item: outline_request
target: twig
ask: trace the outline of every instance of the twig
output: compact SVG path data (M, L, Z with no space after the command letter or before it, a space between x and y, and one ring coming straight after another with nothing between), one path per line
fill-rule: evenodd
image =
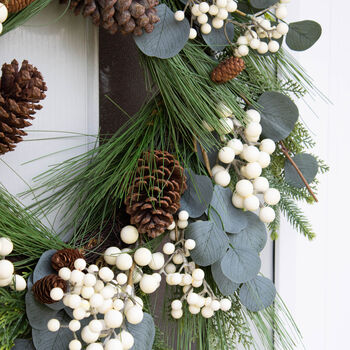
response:
M240 15L245 17L248 16L247 14L237 9L235 12L236 13Z
M199 144L202 154L205 165L206 168L210 176L211 177L212 177L212 173L211 169L208 155L206 151L201 144Z
M134 261L129 271L128 279L127 284L130 286L134 285L133 284L133 272L136 264L135 263Z
M198 152L197 141L195 135L193 135L192 139L193 143L194 153L197 153Z
M292 165L296 170L301 179L304 183L309 192L316 202L318 202L318 200L316 196L313 192L307 181L303 175L301 171L297 165L294 161L289 154L288 150L284 144L283 141L280 141L281 149L283 153L287 158Z

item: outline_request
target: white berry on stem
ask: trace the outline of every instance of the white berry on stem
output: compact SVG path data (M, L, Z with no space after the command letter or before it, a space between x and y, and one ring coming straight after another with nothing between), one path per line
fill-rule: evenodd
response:
M185 17L184 11L179 10L175 12L174 16L176 21L183 21Z
M231 181L231 177L228 171L224 170L226 171L220 171L215 174L214 179L215 183L223 187L225 187L229 185Z

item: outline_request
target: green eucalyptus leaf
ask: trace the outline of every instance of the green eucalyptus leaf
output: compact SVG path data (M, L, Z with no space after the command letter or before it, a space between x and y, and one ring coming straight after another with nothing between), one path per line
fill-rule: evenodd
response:
M258 103L261 107L261 118L262 132L264 136L277 142L286 138L294 128L299 116L299 112L297 107L293 101L289 97L277 92L265 92L259 97Z
M196 244L195 248L191 252L191 257L195 263L201 266L207 266L211 265L220 259L225 253L228 248L229 239L224 231L217 226L214 222L206 221L196 221L188 226L185 231L185 235L186 239L191 239L195 240Z
M154 30L150 33L145 33L140 36L134 36L135 43L142 52L147 56L156 57L163 59L171 58L180 52L183 48L188 40L190 28L190 24L186 18L180 22L175 20L174 14L169 7L164 4L162 4L156 7L160 21L155 25Z
M265 9L277 3L277 1L275 0L250 0L249 2L251 5L252 6L258 9Z
M317 22L309 20L306 20L298 22L290 23L286 39L286 42L289 48L296 51L304 51L308 49L314 45L318 40L322 34L322 30L321 26Z
M261 265L261 261L257 252L252 249L246 248L235 247L231 246L221 260L221 269L224 275L232 281L236 283L244 283L249 281L256 277L260 270Z
M41 303L36 300L31 290L26 293L25 299L26 307L26 311L27 317L32 328L40 330L47 330L47 324L50 319L55 318L58 313L58 311L47 307L46 305Z
M276 296L276 289L272 281L262 276L258 276L254 279L244 284L241 288L239 293L240 299L243 305L249 310L253 312L256 312L264 309L272 304Z
M50 274L56 274L57 272L52 268L51 264L51 260L52 256L56 253L56 250L48 250L43 253L38 262L34 270L33 275L33 283L35 283L42 278Z
M302 173L306 180L310 184L314 180L318 172L318 163L316 158L310 154L300 153L293 157L292 158ZM285 174L285 181L290 185L297 188L302 188L306 186L300 177L292 163L287 159L285 163L285 168L284 166Z
M228 188L224 188L215 184L213 196L210 204L215 210L217 215L220 219L225 231L231 233L238 233L244 229L248 225L247 217L244 211L236 208L232 205L232 191ZM212 218L216 222L217 222L215 214ZM221 223L217 226L221 227ZM209 214L210 216L212 211L211 210Z
M223 27L219 29L212 28L211 32L208 34L202 34L203 39L210 48L215 51L219 51L224 49L225 47L229 45L229 42L225 34L225 30L228 37L232 42L234 38L234 27L233 23L228 23ZM210 26L212 21L210 18L209 21Z
M53 332L49 331L46 326L46 329L42 329L40 330L33 328L32 331L33 342L36 350L65 350L69 348L69 343L74 337L73 333L69 329L68 327L66 328L61 327L57 332ZM60 311L55 318L59 320L63 324L68 324L71 319L66 315L64 311Z
M154 322L152 316L145 312L142 322L136 325L128 323L126 325L128 330L133 336L135 342L131 350L152 350L155 336L155 327Z
M16 339L14 345L11 350L35 350L32 340L26 339Z
M221 266L221 261L219 260L211 266L211 271L215 282L221 293L225 296L233 295L233 294L238 288L240 284L238 283L232 282L230 279L226 277L222 271Z
M265 246L267 241L267 233L265 224L260 221L259 217L255 214L247 211L246 215L248 219L248 226L239 233L230 236L230 240L231 244L235 247L249 248L254 250L257 252L261 252Z
M209 177L201 175L197 175L190 171L186 171L187 183L187 188L181 198L180 202L182 210L188 211L190 217L194 218L198 218L205 212L209 205L211 201L213 194L213 187L211 179Z

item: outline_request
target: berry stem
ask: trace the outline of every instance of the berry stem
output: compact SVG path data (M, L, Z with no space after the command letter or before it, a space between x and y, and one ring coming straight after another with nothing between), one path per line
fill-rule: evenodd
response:
M133 286L133 272L135 268L135 263L134 261L129 271L127 284L131 286Z
M211 176L209 177L212 177L212 173L211 169L208 155L206 151L201 144L199 144L203 157L204 163L209 175Z
M309 192L316 202L318 202L318 200L316 196L309 185L307 181L303 175L301 171L297 165L293 160L289 154L289 152L284 143L282 142L284 141L280 141L281 149L284 155L285 155L292 165L296 170L301 179L304 183Z
M242 16L246 17L249 16L245 13L237 9L235 12L236 13Z

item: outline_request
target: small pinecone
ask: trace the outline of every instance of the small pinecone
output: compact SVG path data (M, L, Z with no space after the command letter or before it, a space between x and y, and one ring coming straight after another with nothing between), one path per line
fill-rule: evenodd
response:
M5 2L4 3L7 8L9 13L16 13L20 11L32 3L35 0L5 0Z
M162 234L165 230L173 221L173 214L177 212L180 207L180 198L186 187L186 178L184 174L184 170L176 159L169 153L165 151L156 150L152 152L144 152L143 158L139 159L137 172L133 183L130 187L125 201L127 213L131 216L131 224L136 225L140 233L147 234L153 238Z
M66 283L63 279L58 276L54 274L51 274L46 276L39 280L33 285L32 290L35 297L38 301L44 304L48 304L55 303L55 301L50 297L50 293L52 289L57 287L62 289L65 293L67 289L67 285Z
M74 270L74 261L80 258L84 259L84 256L79 249L61 249L54 254L51 259L51 264L53 269L57 271L64 267L68 267L70 270Z
M33 115L43 107L38 103L46 97L44 93L47 90L46 85L40 72L25 60L20 69L17 61L13 60L11 64L4 64L2 67L2 75L0 83L0 155L9 151L13 151L16 146L15 144L22 141L22 136L28 135L21 129L32 125L27 119L34 119Z
M221 62L218 66L214 68L211 74L211 80L216 83L224 83L238 76L245 68L245 64L243 59L232 56L225 60Z
M158 0L71 0L70 8L74 10L75 15L81 14L85 17L91 16L92 22L96 25L100 26L107 30L112 34L114 34L119 30L123 34L133 33L134 35L139 36L143 34L143 32L150 33L153 31L155 22L156 24L160 19L157 15L157 11L155 7L158 5ZM69 0L60 0L61 3L67 3Z

